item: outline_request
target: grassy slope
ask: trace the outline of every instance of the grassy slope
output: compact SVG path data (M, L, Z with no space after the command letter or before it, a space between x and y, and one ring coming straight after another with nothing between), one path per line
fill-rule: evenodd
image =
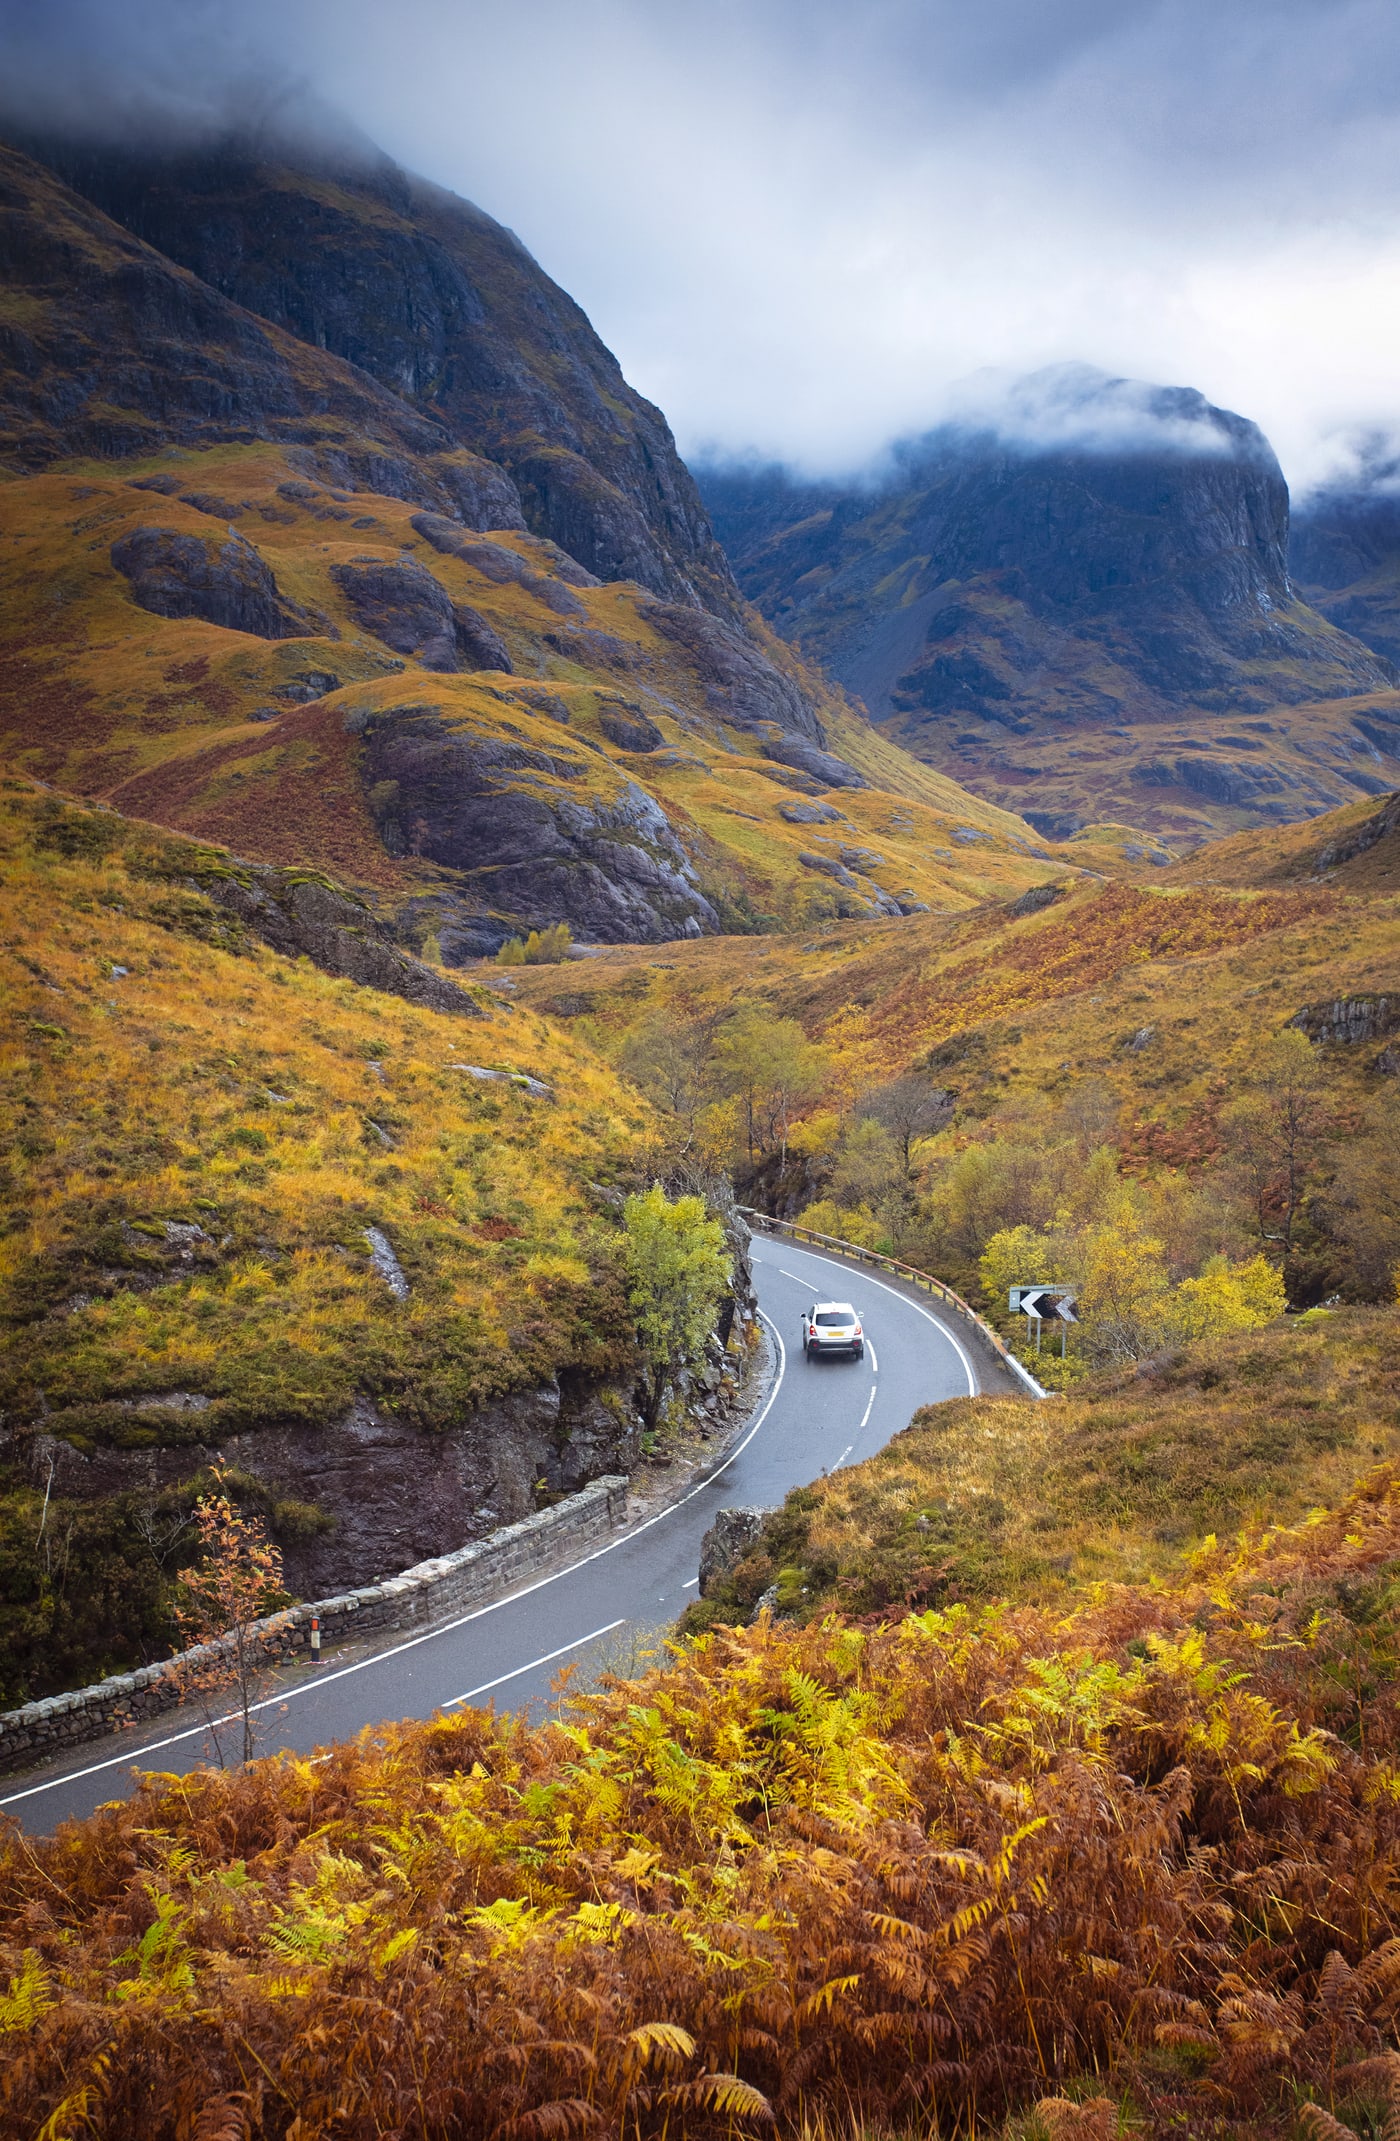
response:
M1069 1397L1039 1405L975 1399L927 1408L876 1457L791 1493L749 1556L688 1617L695 1628L745 1616L775 1580L781 1609L804 1619L833 1609L859 1614L1010 1595L1053 1605L1102 1582L1142 1584L1169 1577L1183 1549L1261 1522L1297 1522L1313 1505L1339 1503L1380 1460L1400 1461L1400 1310L1349 1308L1198 1346L1134 1372L1101 1376Z
M835 925L809 941L711 942L646 951L620 947L569 971L568 983L543 968L518 974L521 1001L587 1010L605 1030L628 1024L651 1007L716 1008L742 993L795 1017L833 1049L839 1088L851 1093L874 1080L922 1065L974 1115L1042 1095L1063 1095L1087 1075L1099 1080L1126 1106L1144 1157L1190 1160L1214 1149L1214 1113L1250 1065L1256 1041L1308 1002L1396 984L1396 893L1309 886L1268 891L1159 882L1149 885L1068 880L1068 897L1038 913L1017 918L1000 902L963 916L912 917L901 923ZM1338 1058L1359 1099L1373 1089L1367 1050ZM1150 1027L1147 1045L1133 1050L1128 1042Z
M286 961L240 933L183 878L195 851L111 814L63 815L12 781L0 800L4 864L0 927L7 1007L0 1071L6 1129L0 1187L0 1401L9 1435L5 1476L12 1605L22 1624L42 1480L28 1466L29 1437L41 1429L86 1449L109 1443L128 1450L241 1428L320 1422L343 1414L360 1390L429 1430L460 1419L485 1398L537 1383L567 1364L604 1376L628 1362L631 1331L613 1257L615 1226L588 1187L624 1172L647 1132L647 1109L579 1044L527 1012L493 1007L484 1023L439 1015ZM120 1659L133 1631L118 1618L45 1636L45 1677L62 1668L65 1644L98 1644L78 1665ZM413 1291L401 1306L372 1268L364 1229L373 1224L393 1243ZM462 1062L527 1071L555 1087L553 1102L475 1080L451 1066ZM212 1401L196 1416L141 1402L178 1390ZM167 1239L168 1223L201 1228L202 1239ZM117 1547L90 1539L91 1571Z
M821 847L825 829L788 824L779 812L799 798L764 765L753 736L723 726L692 663L645 622L645 598L627 583L577 591L587 613L577 624L610 635L617 653L558 650L561 619L538 594L514 584L498 585L459 559L440 556L411 529L412 506L371 493L283 497L278 486L299 480L276 446L172 450L141 464L76 464L0 485L1 748L8 763L55 784L269 860L313 862L393 899L440 881L426 865L385 855L359 784L356 740L344 730L346 712L371 703L429 702L487 735L508 733L555 751L572 748L585 771L570 792L607 797L630 778L653 791L695 854L704 884L789 923L830 904L830 882L800 863L800 853ZM1012 892L1049 874L1025 826L905 758L817 685L837 750L847 750L886 791L841 791L842 840L865 846L878 834L880 887L939 908L962 907L996 889ZM107 553L126 530L152 524L208 540L229 521L260 551L284 592L339 633L272 643L190 619L167 620L137 609ZM346 559L395 559L408 552L493 625L509 646L517 674L440 676L399 660L355 625L329 569ZM667 748L646 755L617 750L598 725L599 703L638 707L663 730ZM261 724L249 718L300 672L328 670L344 681L329 697ZM549 553L527 535L494 537L547 575ZM131 488L131 481L154 472L209 508ZM1111 849L1075 849L1086 866L1112 859Z

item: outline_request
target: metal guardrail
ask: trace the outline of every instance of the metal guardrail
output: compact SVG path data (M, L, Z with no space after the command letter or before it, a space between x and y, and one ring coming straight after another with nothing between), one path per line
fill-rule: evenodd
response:
M840 1253L843 1257L888 1270L937 1298L974 1327L1037 1400L1047 1399L1051 1394L1040 1385L1000 1335L951 1288L921 1270L883 1254L757 1210L740 1206L738 1212L754 1229L812 1243Z

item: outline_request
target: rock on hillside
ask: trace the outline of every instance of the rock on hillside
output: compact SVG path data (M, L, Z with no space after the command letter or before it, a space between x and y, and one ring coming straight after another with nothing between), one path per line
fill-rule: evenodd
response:
M739 594L662 413L635 392L579 307L548 278L515 236L473 205L402 170L385 156L353 152L329 166L280 144L273 162L229 142L178 156L49 147L45 152L70 183L136 236L197 275L202 283L317 350L334 352L446 429L454 441L509 471L511 512L603 579L629 578L673 600L739 616Z
M1331 779L1263 740L1278 709L1390 692L1390 663L1301 604L1288 581L1288 493L1274 455L1256 426L1187 389L1147 388L1069 366L1022 383L1014 413L946 427L897 448L879 485L802 484L778 468L703 472L702 491L743 586L783 635L826 666L905 747L1000 801L1011 801L1056 833L1105 816L1191 833L1260 817L1301 818L1368 791L1367 746L1343 719L1334 725L1347 739ZM1219 720L1231 734L1157 741L1162 725ZM1066 739L1100 748L1093 771L1063 763ZM1256 734L1237 735L1243 716L1255 717ZM1364 777L1346 786L1350 758Z

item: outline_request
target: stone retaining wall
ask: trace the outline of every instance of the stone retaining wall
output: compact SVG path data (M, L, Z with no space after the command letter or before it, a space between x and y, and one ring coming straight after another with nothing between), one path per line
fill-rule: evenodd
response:
M608 1475L549 1508L448 1555L422 1562L383 1582L299 1606L259 1626L269 1652L284 1659L310 1653L311 1618L319 1616L324 1654L338 1642L365 1635L423 1628L487 1602L527 1577L538 1575L604 1539L625 1523L629 1482L625 1475ZM26 1767L69 1746L84 1743L153 1715L180 1702L188 1671L217 1658L217 1646L204 1646L177 1659L149 1666L0 1715L0 1772Z

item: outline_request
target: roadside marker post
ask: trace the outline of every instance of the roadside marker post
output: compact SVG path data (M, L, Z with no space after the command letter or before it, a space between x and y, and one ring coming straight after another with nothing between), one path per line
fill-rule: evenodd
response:
M311 1651L313 1663L319 1665L321 1661L321 1633L319 1615L313 1615L311 1622Z

